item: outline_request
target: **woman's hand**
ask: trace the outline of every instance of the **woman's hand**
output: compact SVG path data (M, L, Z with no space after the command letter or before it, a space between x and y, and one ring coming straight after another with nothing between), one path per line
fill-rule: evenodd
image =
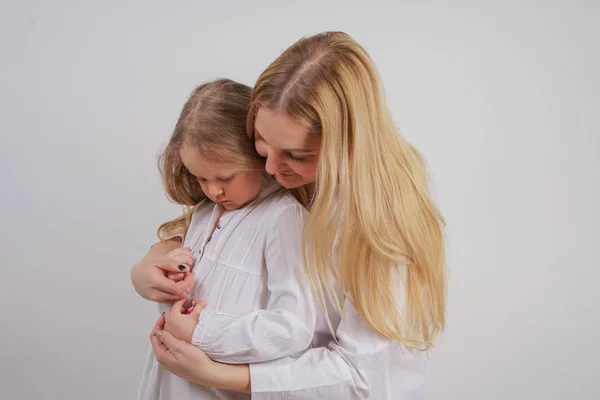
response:
M167 370L191 382L208 386L215 378L211 379L214 369L215 362L210 359L203 351L191 344L175 338L172 334L165 330L166 314L162 314L151 333L150 338L157 361Z
M192 342L192 338L200 317L200 315L205 306L204 302L200 302L195 305L191 313L186 313L184 306L184 302L187 300L182 299L169 308L164 315L165 319L164 331L168 332L177 339L190 343Z
M194 262L189 248L173 248L177 243L161 242L156 244L146 256L131 269L131 280L136 291L144 298L153 301L163 303L167 303L186 298L194 283L194 275L189 273L190 269ZM183 279L176 282L167 277L168 274L179 274L184 273Z

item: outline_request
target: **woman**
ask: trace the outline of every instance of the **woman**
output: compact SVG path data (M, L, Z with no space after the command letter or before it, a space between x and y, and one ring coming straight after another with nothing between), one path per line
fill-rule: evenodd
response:
M303 231L304 262L315 292L323 310L313 342L314 346L292 362L274 361L249 365L225 365L214 362L194 346L178 341L162 330L161 320L150 335L158 361L175 374L203 385L249 393L256 399L414 399L423 397L427 350L444 327L446 274L442 217L430 199L424 165L419 153L398 134L386 105L380 78L367 52L345 33L328 32L300 40L285 51L260 76L253 91L248 127L258 152L267 159L265 168L283 186L294 190L311 210ZM175 244L162 244L152 257L134 268L132 280L138 291L147 298L166 297L165 291L151 291L144 283L161 274L159 262L150 262Z

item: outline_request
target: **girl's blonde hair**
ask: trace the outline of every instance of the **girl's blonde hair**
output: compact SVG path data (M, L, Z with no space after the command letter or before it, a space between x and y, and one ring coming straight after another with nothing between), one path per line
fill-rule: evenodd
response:
M166 148L159 158L159 168L168 198L172 201L185 207L184 215L159 226L158 237L162 240L178 234L186 233L194 207L201 203L207 198L194 175L187 170L180 157L180 150L184 144L197 149L203 157L219 165L224 164L232 165L240 171L264 170L264 160L257 154L252 141L248 139L246 132L246 122L251 96L251 88L238 82L226 79L220 79L201 85L194 90L184 105L174 130Z
M400 136L387 107L380 77L370 57L364 49L347 34L340 32L327 32L300 40L283 52L262 74L254 87L248 121L249 134L253 136L254 121L259 107L265 107L290 117L306 127L310 133L321 136L321 145L314 196L309 204L311 211L303 232L304 256L307 270L325 313L325 292L341 314L343 301L334 290L332 276L339 283L343 296L348 296L367 325L385 337L402 342L407 348L428 349L445 324L446 268L444 249L443 219L432 201L428 188L426 168L420 153ZM400 278L405 290L405 304L398 296ZM299 188L298 197L307 201L306 190Z

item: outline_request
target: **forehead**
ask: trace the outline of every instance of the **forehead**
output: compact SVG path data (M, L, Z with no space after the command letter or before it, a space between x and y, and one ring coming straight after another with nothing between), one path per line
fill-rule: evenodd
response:
M237 171L231 166L232 165L216 163L203 157L202 152L186 144L184 144L179 151L182 162L189 172L198 177L208 178L230 174Z
M312 134L300 123L286 115L265 107L260 107L257 111L254 128L260 135L271 147L281 149L312 149L318 145L318 136Z

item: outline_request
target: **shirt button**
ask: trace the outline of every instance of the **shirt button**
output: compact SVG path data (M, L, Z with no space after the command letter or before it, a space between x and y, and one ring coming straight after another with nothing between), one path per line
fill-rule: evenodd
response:
M217 229L221 229L221 225L219 223L217 226Z

